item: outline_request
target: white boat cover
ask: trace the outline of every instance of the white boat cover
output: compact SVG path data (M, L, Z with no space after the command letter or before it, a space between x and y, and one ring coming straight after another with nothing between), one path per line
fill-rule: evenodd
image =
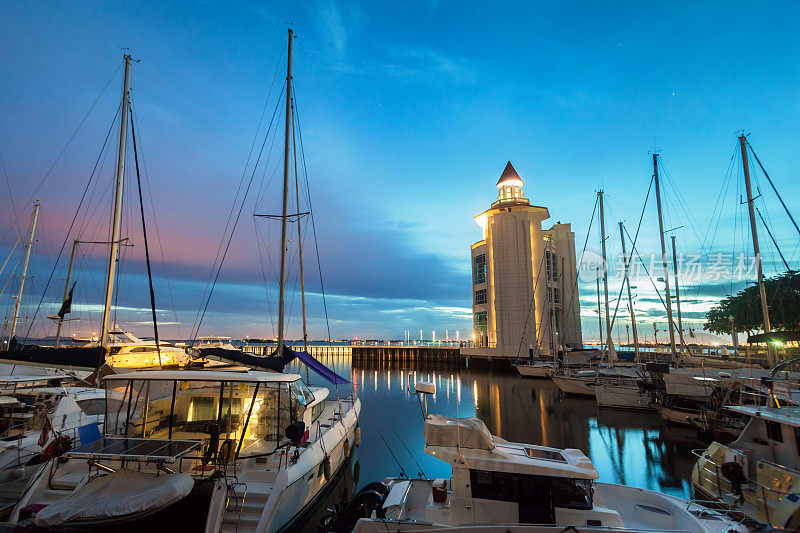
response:
M424 438L426 446L456 447L458 443L462 448L493 450L495 446L492 436L485 424L480 419L473 417L455 419L433 414L428 416L424 426Z
M35 525L42 527L50 527L73 521L91 521L109 519L117 519L130 515L144 514L154 511L178 501L188 495L192 489L194 482L189 474L167 474L157 475L125 469L121 469L113 473L95 478L76 490L70 495L57 502L45 507L36 514Z

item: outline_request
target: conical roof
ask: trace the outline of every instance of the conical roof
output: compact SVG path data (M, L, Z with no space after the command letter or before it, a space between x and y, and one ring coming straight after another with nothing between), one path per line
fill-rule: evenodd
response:
M497 186L506 181L511 180L517 180L522 182L522 180L517 173L510 161L508 161L502 174L500 178L497 183Z

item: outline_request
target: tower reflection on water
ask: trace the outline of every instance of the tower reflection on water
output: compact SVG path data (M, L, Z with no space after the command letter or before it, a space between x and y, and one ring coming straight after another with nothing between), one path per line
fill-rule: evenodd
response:
M593 399L563 398L553 383L547 380L524 379L509 371L481 369L443 363L425 365L380 361L352 364L350 356L331 356L321 360L341 374L350 376L351 384L340 386L339 395L345 396L355 389L362 400L361 426L362 437L356 483L359 487L371 481L401 475L401 471L410 476L449 477L450 469L447 464L424 453L423 423L417 396L413 393L415 381L435 382L437 392L429 400L429 412L448 416L478 416L494 434L507 440L537 444L559 448L578 448L590 457L600 475L599 480L654 490L684 497L691 496L692 449L707 445L694 430L667 426L657 414L599 409ZM311 384L324 384L312 375ZM335 397L337 391L332 388L331 396Z

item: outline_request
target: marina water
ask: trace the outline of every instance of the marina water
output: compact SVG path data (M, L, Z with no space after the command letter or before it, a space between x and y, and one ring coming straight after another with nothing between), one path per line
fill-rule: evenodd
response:
M562 397L551 380L523 379L512 369L479 367L474 364L419 363L413 364L384 361L354 362L346 355L318 357L322 362L350 380L350 384L340 386L339 394L344 397L355 388L364 406L361 413L362 444L358 451L354 473L356 487L390 476L401 476L401 469L410 477L419 477L420 469L429 478L450 477L449 465L424 453L423 422L419 402L413 391L415 381L428 381L436 384L436 393L428 401L429 412L452 417L478 416L491 432L507 440L563 448L578 448L590 457L603 481L654 490L682 497L691 497L691 470L694 463L693 449L706 447L708 443L693 429L668 426L657 414L598 408L594 399ZM312 385L328 385L334 397L337 391L312 373L310 379ZM305 374L305 367L295 362L286 370Z

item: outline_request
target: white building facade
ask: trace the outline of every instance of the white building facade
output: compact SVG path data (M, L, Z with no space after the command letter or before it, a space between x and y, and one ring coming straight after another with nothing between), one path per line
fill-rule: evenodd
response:
M507 358L550 355L565 348L581 349L582 343L574 235L569 224L558 223L547 229L542 229L542 222L549 218L548 208L531 204L522 191L524 183L509 161L497 183L498 197L488 210L473 218L483 228L483 239L471 245L473 309L473 325L476 355Z

